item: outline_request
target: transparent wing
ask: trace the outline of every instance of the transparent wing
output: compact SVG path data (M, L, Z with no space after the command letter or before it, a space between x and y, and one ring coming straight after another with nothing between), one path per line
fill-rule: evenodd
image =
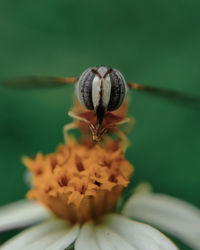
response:
M51 88L55 87L64 86L67 84L73 84L77 82L78 78L78 77L67 78L61 77L38 77L32 76L34 77L29 77L12 79L6 80L1 83L2 86L10 88L28 89L47 88L51 87Z
M174 90L161 88L154 87L140 84L128 82L129 83L127 83L130 89L141 90L147 93L163 98L167 99L174 102L182 104L186 104L188 106L193 106L191 107L200 109L200 96L189 94Z

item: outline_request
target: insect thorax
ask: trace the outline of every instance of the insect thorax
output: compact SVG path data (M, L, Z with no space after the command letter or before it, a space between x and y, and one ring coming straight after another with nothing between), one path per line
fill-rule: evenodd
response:
M118 109L121 105L125 97L127 90L127 84L124 78L120 72L116 69L104 66L99 66L95 67L92 67L85 70L80 77L76 85L76 95L81 104L85 106L88 110L96 110L99 106L108 111L112 111Z

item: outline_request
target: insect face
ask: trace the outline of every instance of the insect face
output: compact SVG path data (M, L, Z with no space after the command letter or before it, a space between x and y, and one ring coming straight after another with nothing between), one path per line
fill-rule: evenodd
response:
M80 77L32 77L13 79L8 80L4 82L0 82L0 86L2 85L7 87L23 89L45 88L50 87L52 88L76 83L76 95L78 100L77 104L79 105L75 112L69 112L69 115L80 123L84 123L88 130L88 126L95 141L99 141L103 135L110 131L118 132L122 138L123 136L118 127L128 121L125 116L126 112L123 108L126 106L124 100L128 89L143 91L168 100L189 106L198 110L200 109L200 97L195 95L183 93L179 91L155 87L131 82L127 82L119 71L113 68L104 66L98 66L96 67L91 67L84 71ZM72 128L79 127L80 124L72 124L66 127L65 132ZM122 112L117 112L122 109Z
M104 115L106 111L114 111L120 107L125 97L128 88L125 80L121 73L117 70L113 68L109 68L104 66L95 67L89 68L83 72L78 81L76 85L76 95L81 104L90 110L95 110L97 117L97 123L100 124L102 123Z

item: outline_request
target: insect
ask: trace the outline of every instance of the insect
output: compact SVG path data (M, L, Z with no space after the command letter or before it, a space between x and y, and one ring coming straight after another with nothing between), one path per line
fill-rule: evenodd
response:
M12 80L5 82L4 86L11 87L28 89L35 88L39 88L63 86L70 84L75 84L75 89L76 103L75 108L68 113L72 117L77 121L64 126L64 134L67 139L67 131L70 129L80 127L85 134L88 128L91 133L94 141L99 142L105 133L112 131L118 135L122 140L126 140L126 135L118 128L123 124L127 123L129 124L133 123L133 119L126 116L126 103L125 98L129 90L142 90L165 98L169 98L172 100L192 104L200 104L200 98L198 97L182 93L177 91L158 88L139 84L126 81L122 74L115 68L103 66L97 66L95 67L91 67L87 69L78 77L67 78L57 77L32 77Z

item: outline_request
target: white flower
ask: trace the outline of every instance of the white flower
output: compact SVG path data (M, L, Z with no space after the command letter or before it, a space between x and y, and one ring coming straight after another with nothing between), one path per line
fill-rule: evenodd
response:
M51 215L48 211L38 204L25 200L16 202L12 204L5 206L0 209L0 231L4 231L39 223L25 230L1 246L0 250L8 250L15 249L25 250L36 249L41 250L46 249L50 250L65 249L74 243L75 250L131 250L151 250L169 250L177 248L171 241L156 229L146 224L132 220L136 219L155 226L160 229L180 239L194 249L200 249L200 211L193 206L185 202L166 195L156 194L149 192L137 192L128 200L123 209L121 215L117 214L109 214L103 217L99 223L90 221L82 225L76 224L72 226L63 220L57 219Z
M0 208L0 232L32 225L29 229L26 229L2 245L0 250L62 250L68 248L78 250L173 250L177 249L174 243L151 225L179 238L195 249L200 249L200 211L187 203L165 195L160 195L151 193L148 185L140 185L133 196L126 202L120 214L112 213L117 201L120 209L120 196L122 189L128 185L133 169L132 165L127 161L117 141L107 141L103 147L78 142L73 140L66 145L61 145L54 154L43 155L37 153L36 159L24 158L24 162L32 173L32 187L27 196L31 199L36 199L39 203L23 200Z

